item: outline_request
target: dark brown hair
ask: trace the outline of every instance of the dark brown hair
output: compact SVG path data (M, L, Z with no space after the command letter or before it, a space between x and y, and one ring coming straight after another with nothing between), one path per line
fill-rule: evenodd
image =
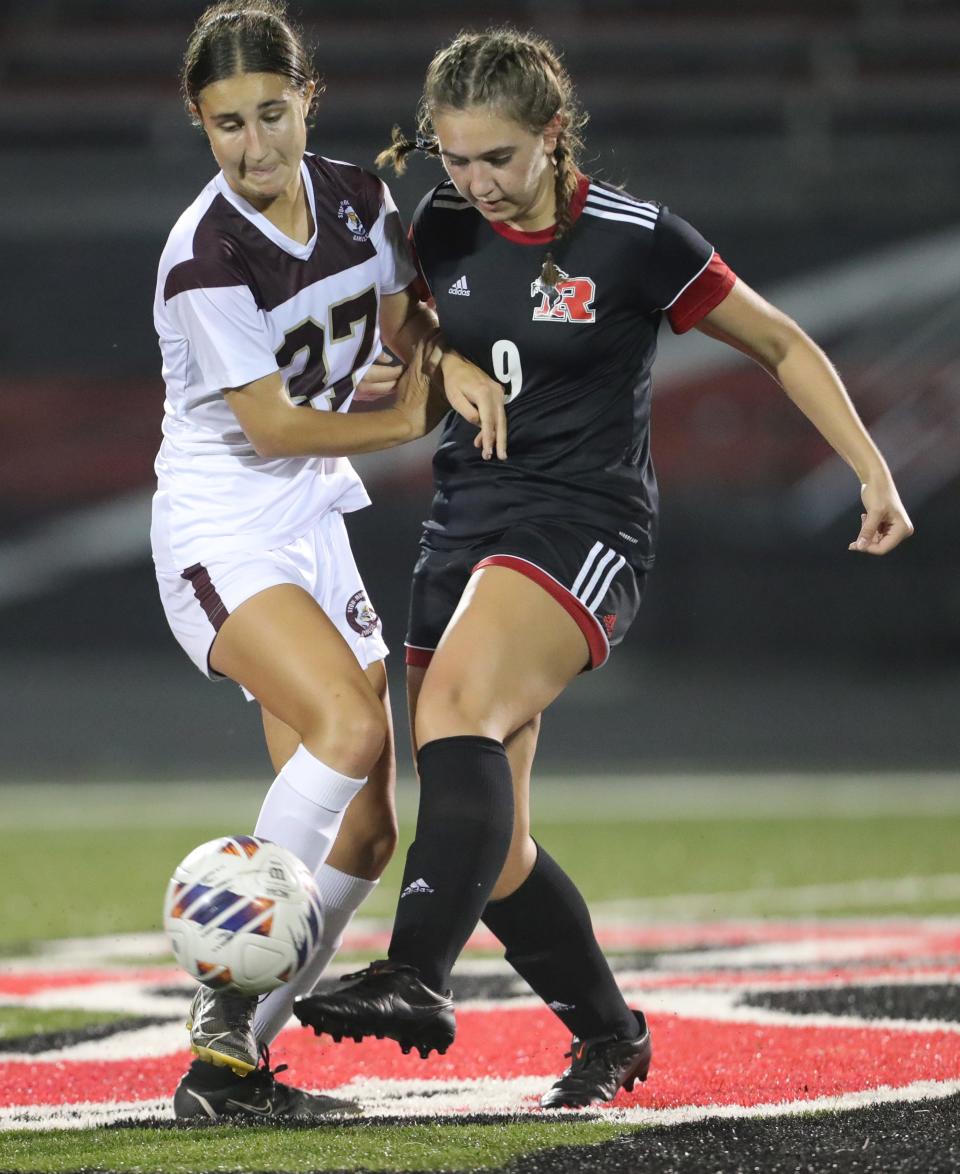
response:
M377 166L391 164L399 174L404 170L406 156L416 148L435 155L440 154L433 128L434 116L443 109L459 111L475 106L489 106L538 135L557 117L560 126L555 153L556 236L560 237L570 226L570 202L577 184L577 157L582 145L580 133L587 120L576 102L573 86L554 47L544 39L505 25L479 33L461 32L451 44L436 54L428 67L419 109L416 140L408 140L398 127L394 127L391 146L377 156Z
M324 89L314 69L301 32L290 22L284 4L274 0L223 0L207 8L199 18L188 40L180 75L181 93L188 112L195 123L199 121L196 114L199 95L207 85L239 74L259 72L277 74L288 78L296 89L305 90L312 81L316 86L314 98Z

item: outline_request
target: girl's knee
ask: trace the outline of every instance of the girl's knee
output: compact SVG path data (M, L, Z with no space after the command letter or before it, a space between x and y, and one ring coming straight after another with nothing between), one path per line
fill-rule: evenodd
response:
M310 727L303 735L304 744L328 765L344 774L354 778L363 778L368 775L382 754L388 735L388 722L382 703L373 693L356 690L344 690L338 697L336 706L326 706L311 715Z
M435 675L428 674L422 686L417 704L415 730L418 746L429 741L458 733L475 733L497 738L503 737L498 731L496 716L496 700L479 681L464 681L455 676L439 673Z

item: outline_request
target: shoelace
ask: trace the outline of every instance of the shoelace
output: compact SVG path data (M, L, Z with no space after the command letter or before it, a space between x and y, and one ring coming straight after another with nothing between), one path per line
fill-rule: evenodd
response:
M341 983L365 978L376 972L376 963L372 963L371 965L359 971L342 975L340 979Z
M388 960L376 960L362 970L341 976L340 982L364 979L386 971L390 972L399 971L414 971L415 968L404 964L394 963Z
M288 1064L281 1064L271 1070L269 1046L262 1042L259 1046L259 1055L261 1064L251 1076L258 1078L258 1083L274 1084L276 1075L288 1069Z
M599 1049L599 1045L611 1042L605 1039L591 1041L581 1041L574 1038L571 1044L571 1050L563 1056L572 1060L571 1064L564 1073L564 1077L575 1076L589 1068L593 1063L601 1062L604 1070L611 1073L617 1069L617 1061L609 1054L605 1055Z

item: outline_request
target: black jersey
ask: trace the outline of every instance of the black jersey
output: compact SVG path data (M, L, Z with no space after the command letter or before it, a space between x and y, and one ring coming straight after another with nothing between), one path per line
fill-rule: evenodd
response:
M552 229L528 234L484 219L446 180L427 195L415 212L411 233L421 272L436 303L441 327L450 346L505 385L509 459L484 461L474 442L476 428L451 412L433 461L436 492L427 528L430 542L474 540L521 521L560 519L584 522L618 536L636 566L653 562L658 496L649 443L651 372L659 323L666 312L675 331L689 329L727 295L736 279L699 233L660 204L637 200L617 188L581 177L573 203L574 226L557 242ZM549 287L540 279L546 251L551 251L560 277Z

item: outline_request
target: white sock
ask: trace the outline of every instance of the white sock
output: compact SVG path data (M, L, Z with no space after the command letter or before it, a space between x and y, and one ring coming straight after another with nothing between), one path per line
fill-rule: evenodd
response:
M336 838L346 808L365 783L366 779L353 779L334 770L315 757L301 744L283 767L266 795L254 830L256 834L292 850L313 873L323 864Z
M317 949L301 972L292 980L261 998L256 1011L253 1030L258 1043L271 1044L290 1018L294 998L311 991L340 947L344 931L358 908L374 889L378 882L351 876L325 864L316 872L316 879L324 913L323 932Z

